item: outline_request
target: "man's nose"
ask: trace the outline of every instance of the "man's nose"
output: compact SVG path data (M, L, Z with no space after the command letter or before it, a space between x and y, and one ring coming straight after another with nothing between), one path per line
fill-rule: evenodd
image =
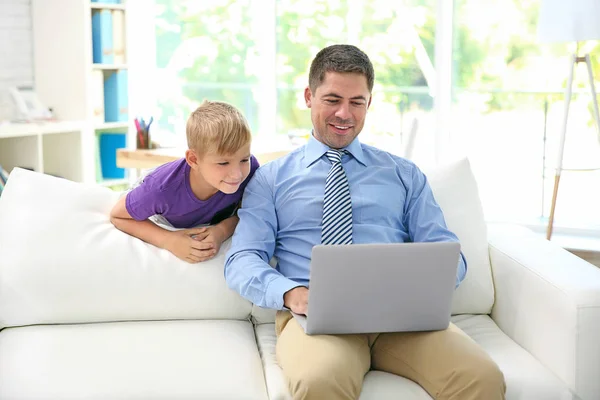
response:
M338 108L335 114L335 116L341 119L346 120L351 118L351 114L349 110L349 104L343 103L341 103Z

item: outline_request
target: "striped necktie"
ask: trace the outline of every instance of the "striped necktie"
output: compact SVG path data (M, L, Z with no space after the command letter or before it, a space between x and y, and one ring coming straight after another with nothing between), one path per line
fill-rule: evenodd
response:
M324 198L321 243L326 245L345 244L352 244L352 208L351 199L348 181L344 170L341 161L342 154L347 153L345 150L341 151L331 149L326 152L327 158L331 161L332 165L326 179Z

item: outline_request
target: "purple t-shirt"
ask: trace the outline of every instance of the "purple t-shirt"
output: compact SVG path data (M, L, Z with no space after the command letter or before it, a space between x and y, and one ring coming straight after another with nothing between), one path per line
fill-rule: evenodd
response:
M193 193L190 184L190 167L184 158L160 166L146 176L140 185L129 192L126 197L126 208L133 219L140 221L145 220L154 215L162 215L174 228L190 228L205 224L215 224L233 215L240 203L245 187L259 165L255 157L251 155L250 164L250 173L234 194L226 194L219 191L206 200L200 200Z

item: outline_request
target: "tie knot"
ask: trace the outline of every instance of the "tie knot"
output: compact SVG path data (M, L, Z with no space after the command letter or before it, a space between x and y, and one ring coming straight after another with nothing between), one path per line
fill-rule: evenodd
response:
M331 162L333 164L338 163L342 163L341 162L342 155L347 153L347 151L345 150L341 150L331 149L326 152L327 159L328 158Z

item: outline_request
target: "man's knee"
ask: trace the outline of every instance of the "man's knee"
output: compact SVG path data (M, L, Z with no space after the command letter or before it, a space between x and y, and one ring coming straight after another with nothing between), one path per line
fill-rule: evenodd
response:
M505 381L504 376L502 372L496 363L490 360L490 361L481 365L475 370L477 374L477 378L476 379L479 385L492 388L493 390L502 389L503 392L505 388Z
M299 368L286 373L293 399L330 399L334 400L351 399L357 399L360 393L364 376L364 371L360 371L355 368L349 368L349 365L341 360L332 360L315 365L307 365L306 368Z
M504 376L497 364L490 359L487 360L469 364L457 370L459 376L456 376L457 380L454 386L456 390L451 391L447 396L439 396L443 399L488 399L492 400L499 399L504 399L506 388Z

